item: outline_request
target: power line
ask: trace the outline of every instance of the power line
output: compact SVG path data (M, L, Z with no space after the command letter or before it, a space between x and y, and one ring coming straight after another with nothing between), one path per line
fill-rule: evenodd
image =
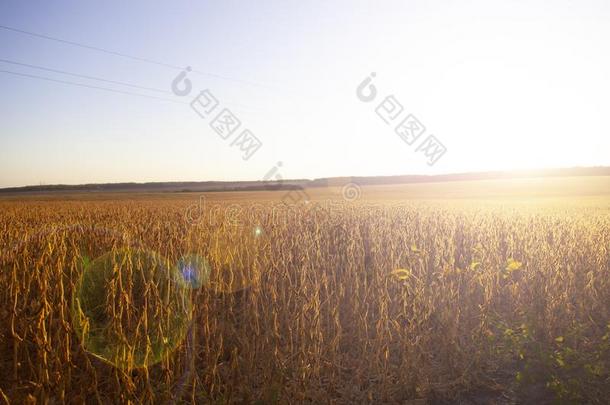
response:
M44 67L42 66L13 61L4 59L0 59L0 62L15 65L36 69L77 77L92 80L121 85L139 89L153 91L171 95L172 93L168 91L160 89L142 86L124 82L111 80L98 77L74 73L61 70Z
M0 73L3 73L18 76L37 79L52 82L68 85L111 92L126 95L136 96L181 104L190 104L190 103L167 98L148 95L127 91L120 90L104 87L56 79L48 77L29 74L4 70L0 70ZM233 111L249 114L256 114L267 113L262 111L250 110L250 106L242 104L230 102L226 102L226 104L247 108L245 110L232 108ZM104 79L96 78L94 79L98 80L109 81ZM81 77L88 77L84 75L78 75Z
M152 99L154 99L176 103L183 104L189 104L187 103L167 98L153 96L127 91L120 90L99 86L97 86L56 79L51 78L43 76L33 75L24 73L2 70L0 70L0 74L1 73L9 74L24 77L59 83L62 84L100 90L117 93L119 94L137 96Z
M42 66L30 64L8 60L0 58L0 62L20 66L36 69L72 76L92 80L94 80L136 88L146 90L155 91L170 95L174 95L171 92L155 88L136 85L129 83L120 81L116 81L93 76L74 73L56 69L49 68ZM226 101L226 104L247 109L240 112L253 113L267 113L262 111L252 110L252 106L246 104ZM156 98L169 101L167 98ZM13 74L25 76L17 72ZM49 78L50 81L57 81L57 80ZM93 86L93 88L98 88L97 86ZM77 83L78 86L83 84ZM61 83L65 81L59 81ZM42 80L47 80L46 78ZM9 71L2 71L5 72Z
M72 41L66 40L45 35L5 26L0 24L0 28L11 31L31 36L44 39L62 43L109 54L143 62L149 63L174 69L184 69L181 67L164 63L145 58L138 57L93 46L83 44Z
M94 46L92 46L76 42L27 31L11 27L0 25L0 29L2 29L14 32L39 38L57 42L112 55L121 57L137 61L161 66L172 69L183 70L184 67L166 63L146 58L139 57ZM270 89L273 88L267 85L249 81L197 70L192 70L192 72L203 75L223 80L234 82Z

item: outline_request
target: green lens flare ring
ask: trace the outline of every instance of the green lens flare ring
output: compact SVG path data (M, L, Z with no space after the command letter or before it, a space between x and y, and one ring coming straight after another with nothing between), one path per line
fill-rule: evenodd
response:
M72 318L74 327L84 349L92 355L108 363L125 370L150 366L163 360L179 346L185 338L192 315L191 288L187 283L181 282L178 267L170 265L161 255L151 251L127 248L107 253L95 259L85 266L74 291L72 299Z

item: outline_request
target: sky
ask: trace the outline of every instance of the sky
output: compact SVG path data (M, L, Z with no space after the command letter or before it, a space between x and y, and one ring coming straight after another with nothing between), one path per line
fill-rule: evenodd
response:
M610 165L610 46L610 4L606 1L434 1L197 1L150 2L146 1L1 1L0 10L0 187L46 184L167 181L262 180L275 167L274 178L300 178L449 173L479 171ZM228 112L240 122L240 127L220 125ZM189 66L190 93L178 76ZM206 104L208 94L217 101Z

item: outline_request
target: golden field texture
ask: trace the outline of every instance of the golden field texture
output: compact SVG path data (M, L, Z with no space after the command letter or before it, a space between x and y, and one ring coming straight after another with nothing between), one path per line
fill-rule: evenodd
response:
M260 196L236 195L230 204L219 198L202 208L196 220L185 221L185 213L197 196L101 200L0 201L0 245L2 249L0 281L0 403L327 403L439 403L546 403L605 403L610 394L610 200L604 198L539 201L535 203L461 200L408 201L350 202L320 199L287 207Z

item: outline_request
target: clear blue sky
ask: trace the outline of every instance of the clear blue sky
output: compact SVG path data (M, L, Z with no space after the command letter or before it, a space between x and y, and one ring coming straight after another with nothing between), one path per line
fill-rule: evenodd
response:
M211 75L190 73L194 94L183 97L59 74L0 61L0 70L45 77L166 98L180 103L115 93L0 73L0 187L34 184L66 184L131 181L259 180L280 160L283 178L311 178L328 176L436 173L521 168L610 165L610 46L610 3L603 1L360 1L276 1L237 1L161 2L3 1L0 5L0 25L178 66L188 66ZM170 91L172 81L179 70L0 29L0 59ZM264 143L251 159L244 161L238 149L213 131L188 105L196 92L207 88ZM427 127L421 140L432 133L446 146L447 152L431 167L423 154L401 140L375 113L376 104L391 94ZM365 103L356 98L356 87L373 71L379 95L374 103Z

